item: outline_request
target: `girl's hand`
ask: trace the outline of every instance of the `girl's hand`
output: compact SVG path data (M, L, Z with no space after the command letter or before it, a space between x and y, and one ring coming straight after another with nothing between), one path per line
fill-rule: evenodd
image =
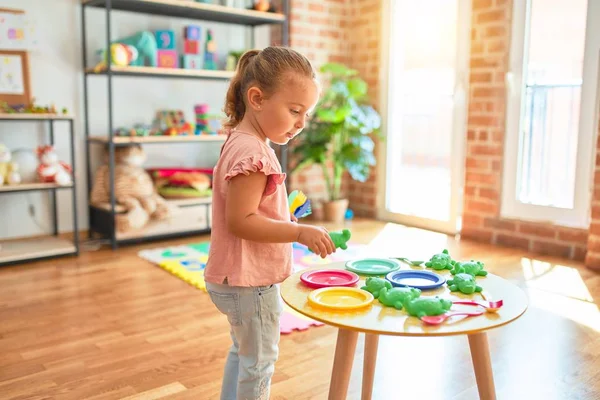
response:
M294 222L298 222L297 216L296 218L292 213L291 215L291 221Z
M306 225L299 225L299 233L297 241L302 244L306 245L310 250L324 258L335 251L335 246L328 232L325 228L321 227Z

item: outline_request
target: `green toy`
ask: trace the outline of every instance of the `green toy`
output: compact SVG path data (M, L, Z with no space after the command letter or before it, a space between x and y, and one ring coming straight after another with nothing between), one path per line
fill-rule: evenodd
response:
M404 307L409 315L420 318L427 315L432 316L444 314L451 309L452 301L440 298L436 296L437 297L419 297L405 302Z
M379 298L381 291L385 289L386 290L392 289L391 283L387 280L382 278L374 277L368 277L365 282L365 286L361 287L362 290L365 290L373 294L374 298Z
M379 296L379 302L385 306L392 307L401 310L405 302L410 301L419 297L421 293L421 290L416 288L402 287L395 287L391 289L384 288L381 289Z
M138 57L129 65L136 66L146 66L144 65L155 67L157 66L157 45L155 35L149 31L141 31L133 35L117 40L111 43L120 43L132 46L136 48L138 52Z
M482 287L476 284L476 281L474 276L467 273L457 273L453 279L447 281L448 286L451 292L459 291L464 294L471 294L482 291Z
M347 229L343 229L342 231L332 232L329 233L330 236L336 248L340 248L344 250L348 249L347 248L347 243L351 236L351 232Z
M467 262L457 262L454 267L451 273L454 275L464 273L474 276L485 276L489 273L484 270L484 264L481 262L472 260Z
M431 268L435 270L442 270L446 269L451 271L456 263L450 256L447 249L444 249L442 253L434 254L429 261L425 263L425 266Z

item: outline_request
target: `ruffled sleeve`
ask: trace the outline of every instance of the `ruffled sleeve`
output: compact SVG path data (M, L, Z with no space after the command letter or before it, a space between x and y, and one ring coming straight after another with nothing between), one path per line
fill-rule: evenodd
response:
M225 176L225 180L228 181L232 178L240 174L248 175L255 172L263 172L267 177L267 183L263 195L268 196L276 192L277 186L283 184L286 178L286 174L279 172L279 170L275 168L267 156L261 155L254 155L256 156L247 157L236 163L232 166Z

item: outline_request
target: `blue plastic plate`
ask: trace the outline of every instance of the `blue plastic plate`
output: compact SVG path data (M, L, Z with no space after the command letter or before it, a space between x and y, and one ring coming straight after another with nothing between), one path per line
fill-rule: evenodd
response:
M386 279L394 286L401 287L411 287L426 290L437 288L441 286L446 282L446 278L430 271L410 270L402 270L398 271L393 271L386 275Z

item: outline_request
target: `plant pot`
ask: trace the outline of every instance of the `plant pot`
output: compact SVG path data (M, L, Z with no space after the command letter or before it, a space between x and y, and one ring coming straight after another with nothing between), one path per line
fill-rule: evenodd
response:
M324 220L337 223L341 223L345 220L345 216L349 203L348 199L341 199L324 203L323 209L324 213Z

